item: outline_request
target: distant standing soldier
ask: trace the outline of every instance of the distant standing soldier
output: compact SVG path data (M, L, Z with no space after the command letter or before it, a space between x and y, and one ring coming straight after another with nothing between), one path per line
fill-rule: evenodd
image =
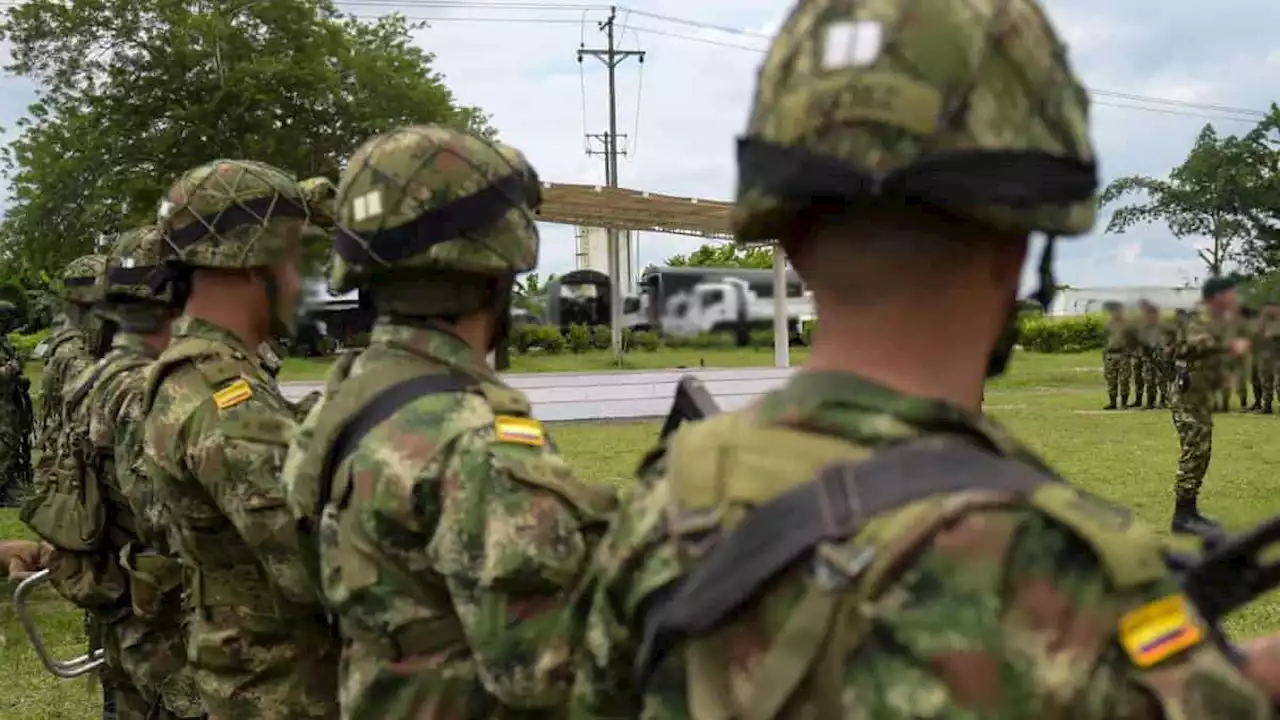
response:
M1255 367L1258 375L1259 390L1257 394L1261 399L1261 412L1265 414L1274 414L1273 403L1276 393L1277 366L1280 362L1280 299L1273 298L1266 301L1261 311L1256 341L1253 351Z
M1135 367L1135 383L1143 392L1134 394L1140 398L1145 397L1145 409L1155 409L1158 401L1161 406L1167 405L1164 361L1165 353L1165 337L1162 331L1158 309L1151 301L1141 300L1138 305L1140 313L1137 332L1140 351L1142 372L1140 378ZM1141 402L1136 400L1134 405L1142 407Z
M294 426L293 411L258 354L258 345L272 336L288 336L292 331L302 282L299 273L302 234L308 215L299 184L284 171L256 161L217 160L188 171L166 192L159 213L161 258L184 313L172 325L172 341L152 367L144 400L145 466L178 554L186 567L189 608L187 631L188 660L210 717L240 720L297 720L337 718L337 647L304 563L279 474Z
M290 504L308 538L306 553L343 635L342 715L353 720L428 718L560 718L571 688L570 658L581 629L574 593L615 503L612 490L579 481L535 418L523 393L504 385L484 359L510 328L511 289L517 274L536 267L539 242L535 221L541 190L535 171L518 151L468 134L435 126L405 127L367 141L350 160L340 187L330 286L335 291L363 289L380 312L366 351L344 355L329 376L324 397L299 429L285 465Z
M1200 534L1221 533L1221 527L1198 511L1198 496L1211 460L1215 395L1220 391L1223 367L1229 357L1239 358L1249 351L1247 338L1227 335L1228 320L1239 310L1234 279L1216 276L1206 282L1202 290L1203 305L1190 315L1180 335L1175 357L1175 389L1172 406L1172 420L1178 434L1181 447L1175 483L1175 509L1171 525L1173 532Z
M1111 315L1106 327L1106 343L1103 354L1104 364L1104 376L1106 381L1109 403L1103 409L1110 410L1128 407L1130 381L1132 372L1131 359L1133 348L1136 344L1131 325L1124 315L1124 306L1117 302L1106 302L1103 307Z
M7 333L13 331L17 314L17 307L6 301L0 301L0 507L13 507L19 505L29 490L32 477L31 458L31 447L34 417L29 391L30 384L24 374L22 360L9 341Z
M1143 314L1140 307L1134 307L1132 313L1126 312L1124 316L1129 326L1130 338L1130 347L1129 354L1133 393L1133 403L1127 407L1142 409L1143 405L1147 368L1147 358L1146 351L1141 338L1144 322Z

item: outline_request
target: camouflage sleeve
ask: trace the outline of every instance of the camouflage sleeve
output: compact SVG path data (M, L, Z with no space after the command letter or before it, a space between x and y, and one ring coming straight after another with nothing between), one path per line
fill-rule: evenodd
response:
M254 554L281 593L288 599L301 605L315 603L315 593L300 555L296 525L287 505L281 472L293 426L289 413L256 394L240 405L219 411L211 400L192 417L185 461L209 496Z
M485 688L506 706L522 709L559 707L566 701L571 683L571 650L581 630L572 605L574 588L581 579L594 543L584 525L575 493L584 488L564 461L549 448L498 440L492 425L465 432L454 441L438 472L442 509L428 550L434 567L444 578Z
M1193 318L1188 320L1187 324L1182 333L1181 341L1179 345L1178 359L1187 360L1199 360L1225 351L1225 344L1222 337L1211 327L1200 318Z
M850 716L895 720L968 717L1067 717L1078 720L1270 718L1269 704L1207 639L1142 671L1121 646L1119 626L1125 613L1162 598L1181 594L1171 577L1133 591L1119 591L1109 580L1091 548L1066 528L1036 511L1021 509L973 512L935 536L903 578L873 606L870 630L845 669L846 697L857 699Z
M671 545L663 542L665 535L665 511L669 504L669 486L661 479L666 457L659 448L648 455L628 496L624 498L619 511L595 553L588 577L581 587L590 596L584 636L575 656L571 716L584 719L630 718L636 715L636 690L632 682L641 641L638 625L642 603L649 594L680 577L682 570Z

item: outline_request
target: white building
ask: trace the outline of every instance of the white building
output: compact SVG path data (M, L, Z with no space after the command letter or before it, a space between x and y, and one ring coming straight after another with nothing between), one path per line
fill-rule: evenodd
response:
M1201 299L1201 289L1196 287L1133 286L1135 287L1122 287L1067 288L1058 291L1050 308L1050 316L1075 316L1100 312L1105 302L1118 302L1131 306L1142 300L1148 300L1162 309L1192 309Z
M609 275L608 246L608 233L606 229L598 228L577 227L577 237L576 270L593 270ZM638 233L619 230L618 235L621 254L621 285L624 295L637 293L637 284L639 279L638 248Z

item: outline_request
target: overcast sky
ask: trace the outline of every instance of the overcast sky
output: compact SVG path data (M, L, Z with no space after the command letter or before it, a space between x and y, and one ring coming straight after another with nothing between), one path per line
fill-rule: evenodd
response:
M647 51L643 67L629 59L618 68L618 131L628 134L628 156L620 161L621 185L663 193L729 200L734 190L733 140L745 125L756 68L763 59L768 35L778 27L791 5L789 0L634 0L618 9L623 48ZM607 86L604 65L588 57L580 66L575 55L580 43L600 48L606 39L595 25L608 11L566 7L564 2L444 2L417 0L382 4L354 0L337 5L364 17L399 10L409 17L434 21L416 36L421 46L437 54L437 67L460 100L489 111L503 139L525 151L547 181L603 184L603 161L586 155L583 134L607 131ZM1261 110L1280 98L1280 3L1275 0L1222 0L1213 6L1187 0L1043 0L1066 40L1076 69L1090 89L1182 102ZM1094 131L1104 181L1130 174L1163 175L1183 159L1200 127L1211 121L1226 133L1246 132L1253 123L1228 120L1221 111L1182 105L1132 101L1111 94L1095 96ZM1163 227L1143 227L1118 236L1102 234L1105 216L1094 235L1066 243L1059 251L1058 277L1071 285L1180 285L1204 276L1191 241L1173 239ZM574 268L573 228L544 224L541 271L561 272ZM0 125L10 125L34 98L35 88L23 78L0 78ZM698 239L646 233L640 237L640 266L698 247ZM672 18L726 27L731 33L677 22ZM8 60L7 48L0 42L0 59ZM1114 107L1140 105L1149 110Z

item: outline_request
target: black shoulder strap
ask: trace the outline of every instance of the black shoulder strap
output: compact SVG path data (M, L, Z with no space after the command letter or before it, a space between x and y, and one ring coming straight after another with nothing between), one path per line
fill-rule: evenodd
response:
M338 431L321 467L317 508L322 509L329 503L334 473L355 450L363 437L406 405L421 397L428 395L464 391L475 385L475 381L464 375L449 373L434 373L416 376L392 385L379 392L356 413L347 420Z
M876 515L935 495L970 490L983 490L1028 494L1041 483L1062 481L1023 463L993 454L964 441L949 437L933 437L901 444L879 452L864 462L838 463L824 468L809 482L795 488L752 510L683 578L657 592L643 610L644 641L636 663L641 687L664 655L682 638L706 635L754 598L772 579L808 555L821 543L852 538Z

